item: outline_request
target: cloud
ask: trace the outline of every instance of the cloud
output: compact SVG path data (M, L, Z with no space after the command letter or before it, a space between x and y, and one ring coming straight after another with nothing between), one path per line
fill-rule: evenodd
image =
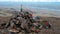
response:
M20 0L18 1L27 2L60 2L60 0Z
M1 1L7 1L18 2L60 2L60 0L0 0Z
M19 1L17 0L0 0L1 2L8 1Z

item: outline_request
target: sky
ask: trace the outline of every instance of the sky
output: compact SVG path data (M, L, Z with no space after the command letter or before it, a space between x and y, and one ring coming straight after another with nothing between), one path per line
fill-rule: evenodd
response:
M4 2L8 1L15 2L60 2L60 0L0 0L0 2Z

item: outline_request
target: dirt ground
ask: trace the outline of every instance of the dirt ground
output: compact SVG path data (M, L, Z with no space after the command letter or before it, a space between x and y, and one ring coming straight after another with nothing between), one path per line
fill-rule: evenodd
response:
M41 34L60 34L60 18L50 17L45 18L51 23L52 27L51 29L43 30L42 29Z
M45 17L49 22L50 20L51 25L52 23L52 28L50 29L44 29L39 32L39 34L60 34L60 18L50 17ZM10 17L0 17L0 24L5 22L9 22ZM43 18L44 18L44 17L43 16ZM1 29L0 28L0 30L1 30Z

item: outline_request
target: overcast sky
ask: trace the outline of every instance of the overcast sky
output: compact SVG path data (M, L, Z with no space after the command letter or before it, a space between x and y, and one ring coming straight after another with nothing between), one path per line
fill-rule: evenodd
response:
M0 0L2 2L9 1L16 2L20 1L21 2L60 2L60 0Z

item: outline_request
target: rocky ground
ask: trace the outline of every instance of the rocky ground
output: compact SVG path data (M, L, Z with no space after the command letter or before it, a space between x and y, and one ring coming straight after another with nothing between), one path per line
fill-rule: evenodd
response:
M59 27L60 22L60 18L50 17L45 17L49 22L50 20L51 25L52 23L52 28L50 29L45 30L41 31L42 34L60 34L60 25ZM42 32L43 32L44 33L42 33Z
M50 29L44 29L39 32L39 34L60 34L60 18L50 17L46 17L48 18L44 17L49 20L52 25L52 28ZM4 17L0 17L0 24L6 22L7 21L8 23L10 16L9 18L5 17L4 19Z
M47 19L52 24L52 28L51 29L43 29L43 30L40 30L40 32L38 34L60 34L60 18L55 18L55 17L42 17L43 19ZM14 12L7 13L5 14L5 11L4 14L2 14L3 12L0 12L0 24L5 23L5 22L8 23L11 17L12 14L9 13L14 13ZM7 33L7 30L6 29L0 29L0 34L1 34L1 31L3 31L4 30L4 32L6 32ZM4 17L4 14L6 15L6 14L8 14L7 16L9 17ZM11 15L9 16L9 14ZM1 15L3 15L3 17Z

